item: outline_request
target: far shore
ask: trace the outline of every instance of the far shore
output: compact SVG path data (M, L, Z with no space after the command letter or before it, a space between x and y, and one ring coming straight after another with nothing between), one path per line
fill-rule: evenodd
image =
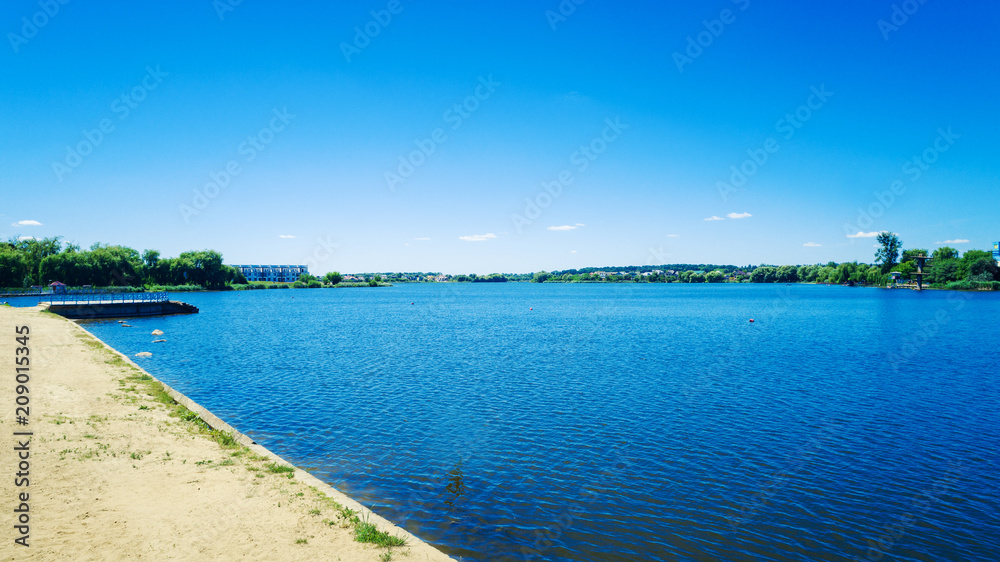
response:
M9 444L14 432L31 432L22 444L29 450L27 480L16 485L13 475L20 463L12 445L1 448L0 468L13 477L3 479L0 509L5 514L4 551L13 560L109 559L116 560L224 560L237 559L383 561L389 560L444 561L451 558L251 440L186 397L154 379L133 360L112 349L77 324L36 307L19 308L0 306L3 334L0 355L13 364L17 348L28 347L30 361L26 375L30 412L23 426L12 415L0 419ZM0 381L0 395L12 408L18 392L14 375ZM12 528L17 508L23 507L23 529ZM28 338L15 342L15 328L28 327ZM22 536L28 547L13 541Z

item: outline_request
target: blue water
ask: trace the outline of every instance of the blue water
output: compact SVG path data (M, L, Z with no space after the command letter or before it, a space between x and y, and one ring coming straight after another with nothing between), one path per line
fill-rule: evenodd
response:
M129 329L112 322L86 323L87 329L128 355L151 350L153 358L139 360L149 371L271 449L457 558L499 560L996 560L1000 551L1000 419L996 350L1000 294L897 291L818 286L635 284L509 284L418 284L375 289L291 290L173 295L202 309L197 315L133 319ZM152 344L151 330L162 329L167 343Z

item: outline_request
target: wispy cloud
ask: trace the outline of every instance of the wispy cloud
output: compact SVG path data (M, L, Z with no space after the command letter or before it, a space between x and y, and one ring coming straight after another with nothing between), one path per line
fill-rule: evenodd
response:
M585 224L581 223L575 223L576 226L581 227L585 226Z
M845 235L849 238L855 239L860 238L873 238L878 236L879 232L867 232L869 233L859 231L857 234L850 235L852 234Z
M418 238L414 238L414 240L421 241L428 241L432 239L428 237L416 237Z
M676 234L668 234L667 237L672 238L677 238L681 236L677 234Z
M484 241L494 239L498 237L492 233L486 233L488 234L476 235L460 236L459 239L464 241L475 242Z
M704 219L706 221L721 221L725 220L724 218L716 216L714 216Z
M41 222L34 220L22 220L11 224L14 226L42 226Z
M808 243L803 244L803 246L808 247L820 247L823 245L816 243L812 242L808 242Z
M18 237L19 242L20 241L30 240L34 240L37 239L33 236L22 236Z
M951 244L965 244L970 243L970 240L964 239L956 239L952 240L947 240L934 243L938 245Z
M287 235L281 234L283 235L279 235L279 238L288 239L292 239L296 237L293 235Z
M752 214L746 212L742 213L737 213L733 212L728 214L727 217L731 219L740 219L749 218L753 216Z
M570 225L554 226L547 227L548 230L555 231L568 231L576 229L583 225L577 223L577 226Z
M574 254L578 252L575 250L571 250L570 253L574 253Z

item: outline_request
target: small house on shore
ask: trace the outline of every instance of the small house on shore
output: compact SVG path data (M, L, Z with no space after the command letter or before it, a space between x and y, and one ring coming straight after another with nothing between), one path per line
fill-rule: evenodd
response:
M58 281L54 281L48 285L49 288L53 294L65 294L67 289L67 285L63 283Z

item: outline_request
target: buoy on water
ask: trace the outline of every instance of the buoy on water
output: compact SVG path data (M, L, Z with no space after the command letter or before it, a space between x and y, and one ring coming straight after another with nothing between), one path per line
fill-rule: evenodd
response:
M533 310L533 308L531 307L529 307L529 311Z
M750 323L754 323L754 319L750 319L749 321Z

